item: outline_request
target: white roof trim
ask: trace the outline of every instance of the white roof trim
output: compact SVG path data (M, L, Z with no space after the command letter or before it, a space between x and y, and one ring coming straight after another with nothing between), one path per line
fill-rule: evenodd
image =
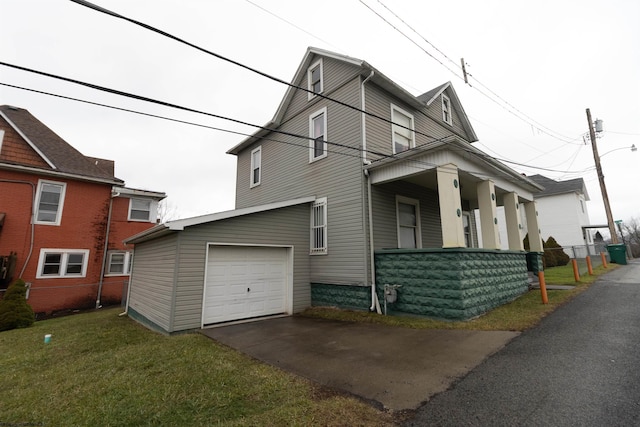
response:
M114 186L112 190L115 194L116 192L118 196L126 196L141 197L152 198L156 199L161 200L167 197L166 193L162 192L158 192L131 188Z
M152 239L166 234L172 231L182 231L186 227L247 215L301 204L310 203L316 200L315 195L306 197L256 206L215 213L184 219L172 221L158 225L128 238L124 240L124 243L134 243Z
M19 135L27 142L30 146L52 169L58 169L39 149L19 128L17 125L15 125L0 109L0 114Z

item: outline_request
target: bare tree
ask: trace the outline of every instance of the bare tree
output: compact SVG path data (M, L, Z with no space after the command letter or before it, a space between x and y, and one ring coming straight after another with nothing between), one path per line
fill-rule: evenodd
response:
M172 202L165 198L159 202L158 207L158 223L163 223L177 219L178 219L178 211L177 207Z
M622 223L621 227L623 231L625 239L631 247L633 257L640 257L640 220L636 217L632 217L631 219Z

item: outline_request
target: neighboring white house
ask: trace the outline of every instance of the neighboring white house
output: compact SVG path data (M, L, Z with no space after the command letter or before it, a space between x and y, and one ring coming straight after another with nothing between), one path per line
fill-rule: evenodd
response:
M558 181L539 175L528 176L533 181L544 187L543 191L534 195L538 212L538 222L544 242L552 236L565 250L571 256L581 256L586 255L585 245L590 245L590 253L594 253L593 247L594 243L593 236L594 230L583 230L582 226L591 226L586 202L590 200L583 178L562 181ZM508 244L506 237L506 221L503 207L497 207L497 215L502 249L508 249ZM523 240L527 233L527 221L523 218L521 222L524 226L520 233ZM581 247L579 254L573 254L568 247Z

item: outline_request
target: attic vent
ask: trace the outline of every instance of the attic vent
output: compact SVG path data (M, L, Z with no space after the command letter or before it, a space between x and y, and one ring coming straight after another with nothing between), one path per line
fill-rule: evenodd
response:
M7 108L11 110L16 111L20 110L20 108L18 107L12 106L10 105L6 105Z

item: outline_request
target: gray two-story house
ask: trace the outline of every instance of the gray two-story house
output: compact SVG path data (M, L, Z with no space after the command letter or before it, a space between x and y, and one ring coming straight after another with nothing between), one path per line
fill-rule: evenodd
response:
M472 318L527 291L527 256L522 245L521 209L525 210L532 252L542 252L533 194L542 187L472 146L478 139L450 82L415 97L363 60L309 47L272 121L228 151L237 157L236 210L164 223L126 240L135 244L136 259L132 273L127 309L129 315L154 328L170 333L224 322L299 312L314 304L380 311L383 304L392 311L452 319ZM501 250L496 206L505 207L509 250ZM478 248L474 210L479 210L483 248Z

